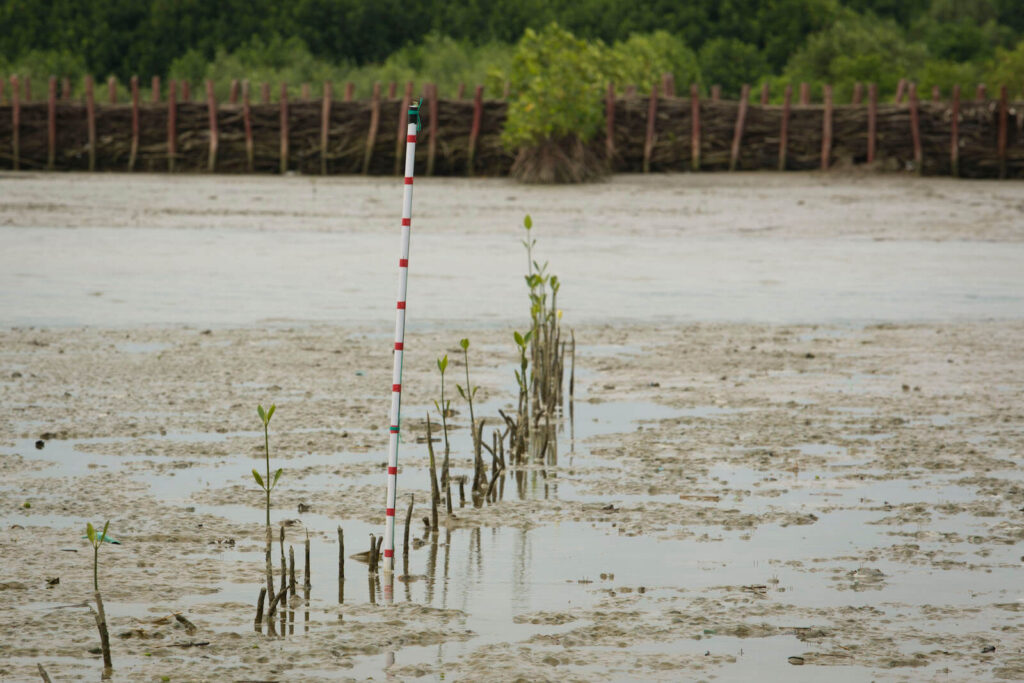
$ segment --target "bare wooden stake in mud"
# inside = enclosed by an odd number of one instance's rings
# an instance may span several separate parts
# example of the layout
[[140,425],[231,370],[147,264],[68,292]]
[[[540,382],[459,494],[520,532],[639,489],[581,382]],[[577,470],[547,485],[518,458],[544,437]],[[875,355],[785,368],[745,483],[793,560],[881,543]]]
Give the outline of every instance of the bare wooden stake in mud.
[[821,162],[821,170],[829,170],[832,146],[833,130],[833,93],[831,85],[827,84],[823,86],[824,88],[824,105],[822,131]]
[[477,145],[481,127],[482,119],[482,101],[483,87],[479,85],[475,87],[473,106],[473,115],[469,139],[469,143],[467,163],[467,175],[472,176],[474,173],[474,169]]
[[259,595],[257,602],[257,609],[254,624],[256,630],[261,632],[264,612],[264,605],[266,600],[267,590],[266,586],[262,586]]
[[863,86],[860,82],[856,82],[853,88],[853,92],[851,100],[851,104],[856,105],[861,105],[863,98]]
[[152,103],[160,103],[161,85],[160,76],[153,76],[151,80],[151,99]]
[[56,104],[57,86],[56,77],[50,76],[48,86],[47,136],[47,170],[54,170],[56,149]]
[[438,125],[438,101],[437,88],[436,84],[432,83],[428,85],[428,108],[429,118],[428,133],[429,137],[428,144],[428,153],[426,174],[431,177],[434,173],[437,145]]
[[85,75],[85,82],[86,106],[88,146],[88,171],[95,171],[96,155],[96,141],[95,108],[93,78],[91,75]]
[[311,570],[310,553],[311,549],[309,536],[307,530],[304,547],[304,590],[308,592],[311,588]]
[[737,167],[739,159],[740,149],[748,107],[750,87],[748,84],[743,84],[738,105],[738,111],[734,129],[734,133],[730,153],[729,171],[735,171]]
[[288,588],[291,595],[294,596],[296,592],[295,563],[294,547],[290,545],[289,548],[289,553]]
[[919,104],[916,83],[910,83],[908,95],[909,97],[909,108],[911,132],[915,170],[918,175],[923,174],[923,156],[920,131],[919,110]]
[[287,83],[282,83],[281,86],[279,103],[280,111],[280,173],[285,174],[288,169],[289,147],[289,115]]
[[140,131],[139,114],[140,98],[138,77],[133,75],[130,81],[132,114],[131,123],[132,127],[131,132],[132,137],[130,149],[128,169],[130,172],[134,170],[138,152]]
[[605,144],[606,158],[609,164],[613,162],[615,151],[615,138],[614,134],[615,126],[615,95],[614,84],[610,82],[607,85],[605,100],[606,138]]
[[37,669],[43,682],[44,683],[51,683],[51,680],[46,670],[41,663],[37,663]]
[[701,138],[700,107],[699,92],[697,84],[691,84],[690,89],[691,123],[691,169],[699,172],[701,164]]
[[868,128],[867,133],[867,163],[873,163],[875,158],[877,138],[877,111],[878,91],[877,84],[871,83],[868,87],[868,117],[867,124]]
[[403,542],[403,556],[407,561],[409,553],[409,545],[411,520],[414,504],[414,495],[410,495],[409,504],[407,508],[407,513],[405,521],[404,537]]
[[327,175],[327,166],[329,135],[332,98],[332,83],[329,81],[325,81],[323,87],[323,99],[321,113],[321,175]]
[[439,493],[436,471],[436,462],[435,455],[432,443],[432,429],[429,412],[426,417],[427,427],[427,441],[429,460],[429,471],[431,491],[431,529],[438,529],[438,515]]
[[952,92],[951,113],[951,129],[950,152],[951,175],[954,177],[959,177],[959,123],[961,91],[960,85],[955,85]]
[[371,99],[371,117],[366,142],[362,172],[364,175],[368,175],[379,125],[380,113],[380,82],[375,82],[373,88]]
[[780,124],[780,129],[778,159],[778,170],[785,171],[787,164],[788,133],[790,113],[791,113],[792,85],[787,84],[784,90],[784,96]]
[[1008,93],[1006,85],[1000,86],[1000,94],[998,114],[997,152],[999,167],[999,179],[1005,179],[1007,175],[1007,138],[1008,108]]
[[168,97],[167,146],[167,159],[169,172],[174,172],[177,152],[177,82],[171,79],[168,84]]
[[285,530],[282,525],[279,530],[280,564],[280,586],[279,590],[282,594],[281,601],[283,606],[287,607],[288,601],[288,575],[285,552],[284,548],[285,544]]
[[650,173],[650,162],[655,142],[658,95],[658,87],[655,83],[651,89],[649,100],[648,107],[642,167],[643,173]]
[[344,559],[344,535],[342,527],[339,525],[337,529],[338,535],[339,550],[338,563],[338,570],[339,578],[342,582],[345,578]]
[[250,85],[248,80],[244,80],[242,87],[242,109],[247,165],[247,172],[254,172],[254,145],[250,103]]

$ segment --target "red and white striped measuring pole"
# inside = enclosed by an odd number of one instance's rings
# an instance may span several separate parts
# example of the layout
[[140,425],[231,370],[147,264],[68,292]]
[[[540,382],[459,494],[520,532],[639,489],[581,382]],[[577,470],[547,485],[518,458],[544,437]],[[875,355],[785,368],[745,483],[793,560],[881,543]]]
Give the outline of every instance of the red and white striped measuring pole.
[[387,480],[386,523],[383,546],[383,571],[390,575],[394,570],[394,540],[397,486],[397,471],[400,419],[401,389],[404,348],[406,304],[410,242],[416,136],[419,128],[419,117],[420,103],[411,103],[408,112],[408,117],[403,209],[401,223],[401,240],[399,264],[399,277],[394,348],[391,416],[389,430],[389,444]]

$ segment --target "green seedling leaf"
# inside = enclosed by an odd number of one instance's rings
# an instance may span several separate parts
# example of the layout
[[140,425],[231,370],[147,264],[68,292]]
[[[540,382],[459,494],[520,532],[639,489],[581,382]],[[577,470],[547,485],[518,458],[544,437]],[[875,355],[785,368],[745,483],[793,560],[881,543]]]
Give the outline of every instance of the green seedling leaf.
[[523,337],[518,331],[514,331],[514,337],[515,341],[518,346],[522,347],[526,344]]
[[276,405],[272,404],[269,409],[266,416],[266,422],[269,423],[276,409]]
[[273,484],[271,485],[272,489],[277,483],[282,473],[283,469],[284,468],[279,468],[275,473],[273,479]]
[[448,365],[448,356],[446,355],[437,360],[437,365],[439,370],[443,375]]
[[255,468],[251,471],[254,477],[257,482],[261,487],[265,488],[263,479],[257,470]]
[[462,338],[459,343],[461,347],[464,351],[468,349],[469,348],[470,342],[468,338]]
[[527,213],[524,218],[523,224],[525,229],[528,230],[532,229],[533,224],[531,216]]
[[86,536],[90,542],[94,545],[96,545],[96,540],[95,529],[91,523],[87,523]]
[[[95,530],[93,530],[94,535],[96,539],[93,543],[94,547],[98,547],[101,542],[114,545],[123,545],[120,541],[113,538],[114,537],[107,536],[100,538],[96,538],[95,535]],[[87,535],[83,535],[82,538],[87,539],[90,537]]]
[[105,541],[107,537],[107,533],[109,526],[109,519],[105,524],[103,531],[101,535],[100,540],[101,543]]
[[474,386],[471,393],[474,398],[479,388],[479,386],[476,386],[475,388]]
[[457,384],[457,389],[463,399],[466,399],[466,394],[462,386]]
[[258,405],[257,411],[261,421],[265,424],[267,423],[267,419],[266,414],[262,405]]

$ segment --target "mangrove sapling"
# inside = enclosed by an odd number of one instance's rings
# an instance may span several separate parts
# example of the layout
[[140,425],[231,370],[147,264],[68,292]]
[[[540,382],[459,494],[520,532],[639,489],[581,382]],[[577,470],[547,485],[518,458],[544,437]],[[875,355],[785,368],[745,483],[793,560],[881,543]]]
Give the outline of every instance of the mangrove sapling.
[[440,402],[434,401],[435,406],[441,414],[444,443],[444,455],[442,467],[441,484],[445,491],[446,509],[448,516],[452,514],[451,488],[449,464],[450,460],[450,450],[447,423],[446,419],[450,411],[450,400],[445,399],[444,375],[448,364],[448,356],[437,359],[437,364],[441,377],[441,387]]
[[265,456],[266,472],[265,479],[254,467],[252,473],[254,478],[264,491],[266,498],[266,564],[267,598],[271,600],[267,615],[269,619],[273,617],[277,602],[277,593],[274,588],[272,554],[272,543],[273,539],[270,519],[271,503],[271,492],[275,488],[282,473],[281,467],[271,477],[270,466],[269,435],[269,423],[276,409],[276,405],[272,404],[268,410],[264,410],[263,405],[258,405],[257,411],[263,425],[265,437]]
[[101,649],[104,665],[104,678],[108,677],[112,671],[112,663],[109,640],[109,636],[104,607],[98,584],[98,553],[100,545],[107,539],[107,533],[109,526],[109,519],[105,524],[102,534],[98,538],[95,529],[91,523],[87,523],[86,535],[94,549],[93,575],[94,581],[94,598],[97,606],[94,614],[101,642]]
[[477,430],[473,406],[473,399],[479,387],[473,387],[470,382],[468,351],[470,344],[469,338],[462,338],[459,345],[463,349],[466,377],[466,387],[457,384],[457,390],[468,404],[470,416],[470,430],[472,435],[474,451],[474,469],[473,492],[477,493],[487,485],[486,476],[483,469],[483,462],[481,448]]
[[436,474],[436,463],[434,449],[433,450],[432,427],[428,411],[426,418],[427,432],[427,442],[429,458],[429,471],[431,490],[431,506],[432,510],[431,521],[431,526],[434,530],[438,529],[438,513],[439,495]]

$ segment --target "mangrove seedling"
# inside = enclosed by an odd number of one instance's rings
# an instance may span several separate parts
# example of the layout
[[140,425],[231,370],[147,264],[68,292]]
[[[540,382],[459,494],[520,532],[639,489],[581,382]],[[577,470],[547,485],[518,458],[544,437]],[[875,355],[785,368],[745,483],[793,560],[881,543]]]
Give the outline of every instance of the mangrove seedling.
[[109,519],[105,524],[102,534],[97,536],[96,531],[91,523],[87,523],[86,535],[94,549],[93,575],[94,581],[94,597],[96,604],[94,615],[99,633],[101,644],[101,649],[104,665],[104,677],[108,677],[112,669],[112,662],[110,650],[109,637],[104,608],[98,584],[98,553],[100,545],[106,540],[109,523]]
[[269,423],[276,409],[276,405],[272,404],[267,411],[259,404],[257,411],[263,425],[265,438],[265,454],[266,472],[265,479],[254,467],[252,473],[254,478],[264,491],[266,496],[266,569],[267,589],[266,598],[269,602],[268,619],[273,617],[276,605],[273,577],[272,548],[273,538],[270,523],[271,493],[277,484],[282,472],[280,467],[271,478],[270,465],[269,438]]
[[476,491],[481,485],[480,476],[483,472],[483,463],[473,406],[473,399],[479,387],[473,387],[470,382],[468,351],[470,344],[469,338],[462,338],[459,343],[463,351],[466,377],[466,387],[457,383],[457,389],[462,398],[467,401],[470,415],[470,424],[474,450],[474,483],[473,490]]
[[437,366],[440,372],[441,379],[440,402],[434,400],[434,405],[441,414],[444,443],[444,455],[442,467],[441,484],[445,491],[447,513],[451,516],[452,510],[449,463],[450,451],[447,423],[446,419],[450,411],[450,400],[445,399],[444,375],[448,365],[448,356],[437,359]]

